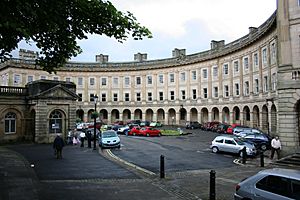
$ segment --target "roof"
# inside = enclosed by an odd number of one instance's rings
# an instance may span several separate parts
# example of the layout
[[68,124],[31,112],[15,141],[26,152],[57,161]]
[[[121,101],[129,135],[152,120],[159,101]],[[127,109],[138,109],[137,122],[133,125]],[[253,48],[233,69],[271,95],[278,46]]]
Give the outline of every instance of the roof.
[[271,175],[282,176],[284,177],[296,179],[300,181],[300,170],[292,169],[276,168],[271,168],[273,169],[268,169],[260,171],[259,173],[262,174],[267,174]]

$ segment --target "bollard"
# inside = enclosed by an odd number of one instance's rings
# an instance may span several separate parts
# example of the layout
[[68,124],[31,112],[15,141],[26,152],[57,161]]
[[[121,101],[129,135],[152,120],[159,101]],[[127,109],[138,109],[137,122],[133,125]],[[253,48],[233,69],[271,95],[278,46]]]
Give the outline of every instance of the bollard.
[[246,148],[245,146],[242,150],[242,164],[245,164],[246,163],[247,151],[246,153]]
[[264,167],[264,153],[265,152],[261,151],[260,156],[260,166],[263,167]]
[[216,172],[213,170],[211,170],[210,173],[210,185],[209,196],[209,200],[215,200],[216,198],[216,190],[215,186]]
[[162,154],[160,157],[160,178],[165,178],[165,170],[164,161],[164,157]]

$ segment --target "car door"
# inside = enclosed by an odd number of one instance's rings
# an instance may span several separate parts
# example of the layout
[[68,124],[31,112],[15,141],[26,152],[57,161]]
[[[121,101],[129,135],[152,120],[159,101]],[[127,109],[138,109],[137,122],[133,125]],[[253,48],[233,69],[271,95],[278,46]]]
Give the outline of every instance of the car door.
[[238,145],[236,143],[233,139],[229,138],[228,139],[226,138],[224,142],[224,149],[225,149],[224,151],[232,153],[237,153],[240,151],[236,149],[239,149]]

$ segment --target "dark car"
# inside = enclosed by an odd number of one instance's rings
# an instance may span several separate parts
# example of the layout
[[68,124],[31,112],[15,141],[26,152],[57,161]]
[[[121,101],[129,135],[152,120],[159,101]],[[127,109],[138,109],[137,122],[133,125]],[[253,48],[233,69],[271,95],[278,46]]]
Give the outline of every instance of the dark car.
[[150,126],[150,121],[141,121],[140,126],[142,127],[146,126]]
[[202,128],[202,125],[197,121],[189,121],[191,122],[187,122],[186,125],[186,129],[197,129]]
[[227,133],[227,129],[228,129],[230,125],[228,124],[222,123],[218,125],[216,133],[217,132],[221,134],[223,134]]
[[254,143],[255,147],[264,151],[268,149],[270,149],[271,143],[272,138],[268,135],[263,133],[247,133],[241,137],[253,143]]

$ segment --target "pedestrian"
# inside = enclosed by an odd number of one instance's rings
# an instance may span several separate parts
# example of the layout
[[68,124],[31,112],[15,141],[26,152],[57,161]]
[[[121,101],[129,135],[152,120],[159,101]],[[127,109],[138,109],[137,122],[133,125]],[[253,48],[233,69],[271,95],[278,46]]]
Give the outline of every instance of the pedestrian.
[[62,150],[64,146],[64,142],[60,135],[61,134],[57,134],[56,138],[54,139],[53,146],[54,150],[55,150],[57,160],[58,159],[62,159]]
[[82,132],[80,134],[80,140],[81,144],[80,147],[84,147],[85,134],[86,133]]
[[277,159],[279,159],[280,155],[281,145],[281,143],[278,136],[274,136],[276,137],[272,139],[271,142],[271,159],[273,159],[274,155],[275,151],[277,155]]
[[77,145],[78,141],[78,139],[76,135],[73,137],[73,145]]

